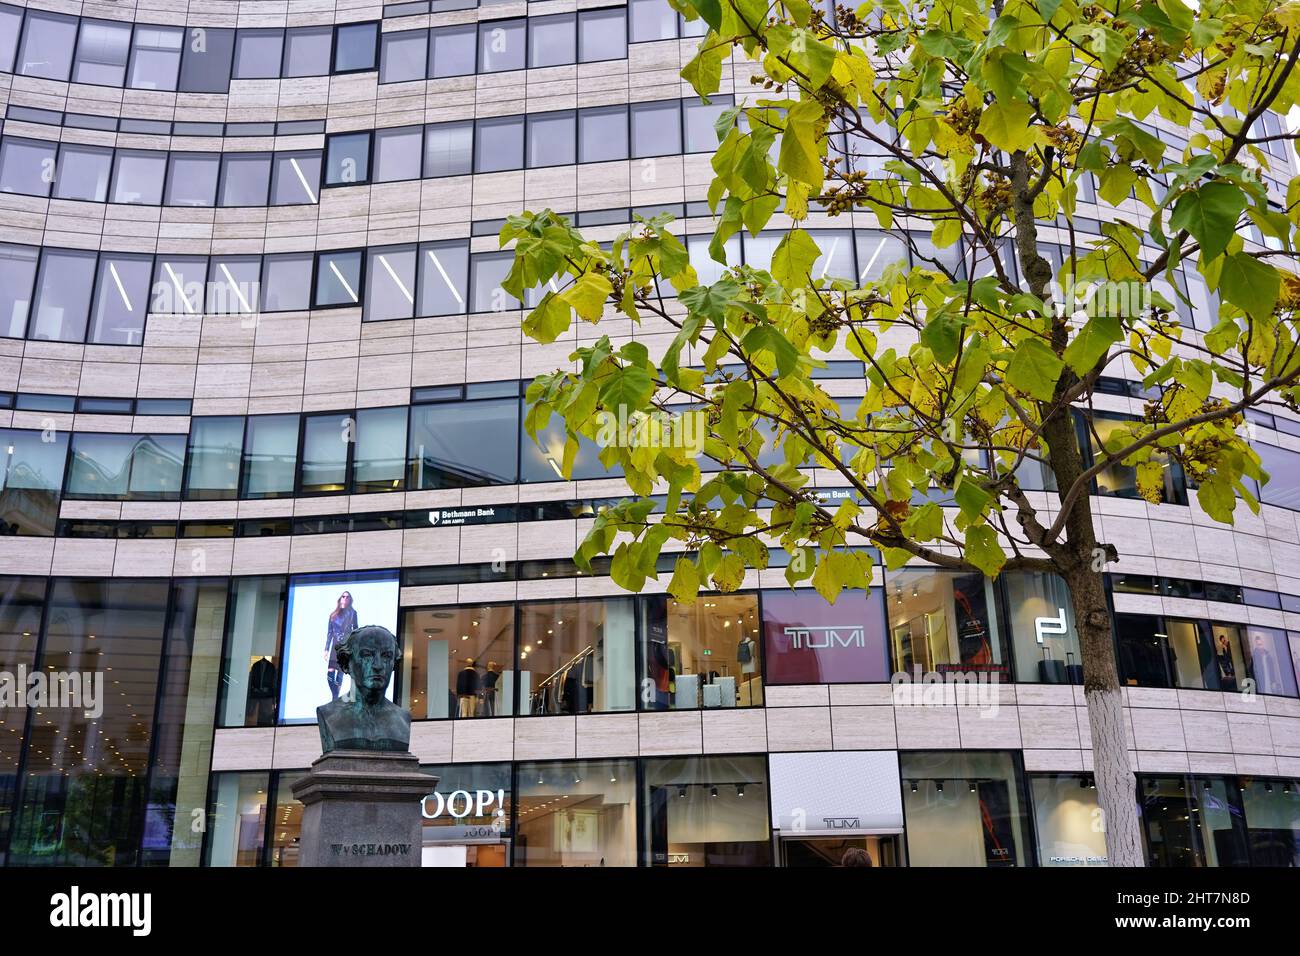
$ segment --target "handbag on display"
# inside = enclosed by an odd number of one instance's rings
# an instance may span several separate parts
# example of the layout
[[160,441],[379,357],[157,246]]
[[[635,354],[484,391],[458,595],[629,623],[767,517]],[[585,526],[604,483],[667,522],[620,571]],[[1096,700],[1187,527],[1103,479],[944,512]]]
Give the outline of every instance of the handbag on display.
[[1073,652],[1067,652],[1067,662],[1065,670],[1068,682],[1075,685],[1081,685],[1084,683],[1083,676],[1083,665],[1074,663],[1074,656]]
[[1052,658],[1050,648],[1044,645],[1043,650],[1043,659],[1039,663],[1039,674],[1041,683],[1062,684],[1067,682],[1064,662]]

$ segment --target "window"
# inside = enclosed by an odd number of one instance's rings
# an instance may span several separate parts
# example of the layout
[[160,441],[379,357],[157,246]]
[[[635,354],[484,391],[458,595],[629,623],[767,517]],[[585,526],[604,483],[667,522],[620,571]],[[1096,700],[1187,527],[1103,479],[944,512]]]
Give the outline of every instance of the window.
[[0,336],[12,338],[23,338],[25,334],[37,268],[38,248],[32,247],[0,244]]
[[714,866],[759,867],[772,865],[772,829],[770,820],[767,760],[763,755],[653,758],[644,760],[640,816],[644,866],[687,867]]
[[[762,615],[767,679],[772,684],[860,683],[889,681],[891,672],[885,638],[885,615],[882,589],[874,588],[867,592],[857,590],[844,592],[832,607],[811,589],[763,591]],[[718,599],[702,598],[707,603]]]
[[163,152],[154,152],[118,149],[116,153],[111,193],[111,201],[115,203],[153,205],[160,205],[165,174],[167,154]]
[[74,498],[118,500],[174,500],[179,497],[186,440],[184,435],[145,435],[84,433],[72,435],[71,449],[72,453],[67,482],[67,496]]
[[480,173],[522,169],[524,156],[524,118],[519,116],[476,120],[475,172]]
[[1115,614],[1115,627],[1118,649],[1118,667],[1121,680],[1130,686],[1159,687],[1175,687],[1168,654],[1169,634],[1164,627],[1161,618],[1144,615]]
[[476,70],[476,49],[478,26],[472,24],[435,28],[430,31],[430,49],[429,78],[442,78],[474,74]]
[[5,454],[0,471],[0,535],[17,534],[52,536],[55,532],[63,483],[69,436],[66,430],[58,430],[52,434],[35,430],[0,429],[0,448]]
[[202,207],[214,206],[221,156],[216,153],[171,153],[169,157],[169,169],[166,188],[166,205]]
[[56,144],[30,140],[24,140],[6,136],[0,143],[0,192],[44,197],[49,195],[52,181],[56,176],[55,154]]
[[244,441],[241,498],[264,498],[290,496],[294,493],[297,459],[299,419],[298,414],[249,416]]
[[84,341],[97,256],[93,252],[44,249],[42,253],[40,270],[34,305],[34,317],[28,332],[29,338],[53,341],[74,342]]
[[1260,457],[1263,469],[1269,476],[1268,481],[1260,484],[1258,497],[1264,503],[1292,510],[1300,510],[1300,453],[1260,442],[1253,442],[1252,447]]
[[528,19],[529,39],[529,68],[540,68],[576,63],[576,27],[574,14],[562,14],[554,16],[532,18]]
[[360,409],[356,415],[356,439],[353,464],[353,491],[358,493],[401,490],[403,486],[407,425],[407,406]]
[[233,499],[238,495],[245,420],[241,415],[228,417],[196,418],[191,419],[188,453],[186,462],[185,497],[190,500]]
[[1104,830],[1095,825],[1098,812],[1097,792],[1091,774],[1034,774],[1029,780],[1037,837],[1039,866],[1060,867],[1106,866],[1107,861]]
[[106,202],[114,150],[109,148],[69,144],[61,145],[53,192],[54,198],[98,202]]
[[67,82],[70,73],[72,53],[75,46],[78,22],[76,18],[29,9],[18,55],[18,74],[28,76]]
[[1243,808],[1251,862],[1255,866],[1290,867],[1300,866],[1300,790],[1292,781],[1274,782],[1254,778],[1241,781],[1240,796]]
[[1082,660],[1069,590],[1063,579],[1056,575],[1037,572],[1012,572],[1001,577],[1006,583],[1009,616],[1016,661],[1016,681],[1030,683],[1083,684]]
[[[563,480],[561,465],[564,453],[565,437],[563,426],[557,417],[553,417],[545,428],[539,432],[536,441],[525,433],[521,433],[521,479],[525,482],[551,482]],[[593,441],[583,436],[579,436],[579,449],[572,467],[572,480],[615,477],[622,474],[621,466],[616,465],[608,469],[599,459],[600,447]]]
[[660,0],[629,0],[628,7],[630,22],[630,37],[632,42],[642,42],[677,38],[678,13]]
[[349,185],[366,182],[369,178],[369,155],[371,134],[366,132],[333,135],[327,139],[326,185]]
[[379,74],[379,82],[384,83],[404,82],[425,79],[427,72],[428,32],[424,30],[384,33],[382,38]]
[[283,70],[282,75],[287,78],[321,76],[328,75],[333,37],[333,30],[330,26],[289,28],[286,35]]
[[737,595],[706,595],[692,605],[680,604],[666,596],[649,596],[643,599],[643,651],[646,687],[640,698],[644,710],[662,710],[762,705],[761,658],[757,595],[750,594]]
[[316,204],[318,200],[317,192],[321,173],[321,155],[319,151],[289,153],[276,153],[274,161],[270,201],[271,205]]
[[627,55],[627,39],[626,16],[624,9],[616,8],[581,12],[579,16],[579,57],[581,62],[625,59]]
[[517,768],[515,865],[541,867],[581,866],[628,867],[636,865],[637,844],[636,807],[636,760],[627,759],[520,763]]
[[413,317],[415,301],[414,297],[416,266],[416,249],[414,245],[371,249],[368,253],[365,316],[367,321],[407,318]]
[[182,58],[179,89],[186,92],[228,93],[234,49],[235,33],[233,29],[191,26],[186,28],[186,41]]
[[1138,783],[1142,822],[1146,829],[1149,865],[1163,867],[1247,866],[1250,862],[1246,824],[1241,805],[1241,791],[1235,782],[1219,777],[1139,776]]
[[821,251],[811,270],[811,279],[846,279],[850,281],[854,280],[854,247],[852,231],[847,230],[820,230],[811,234]]
[[473,153],[473,122],[461,122],[430,125],[425,130],[424,177],[431,178],[465,175],[472,171]]
[[517,438],[520,429],[518,400],[510,398],[412,406],[408,453],[408,490],[448,488],[514,483],[517,479]]
[[310,253],[298,254],[268,255],[264,257],[261,286],[262,298],[262,310],[268,312],[304,311],[310,308],[313,257]]
[[461,241],[422,244],[420,248],[421,252],[419,263],[420,285],[418,316],[434,316],[464,313],[466,308],[467,276],[469,261],[468,243]]
[[484,21],[479,24],[479,72],[486,73],[525,69],[526,19]]
[[245,154],[235,153],[222,156],[220,205],[226,207],[266,206],[272,158],[269,153]]
[[695,268],[701,284],[712,284],[722,277],[729,266],[741,263],[741,238],[738,234],[728,238],[724,245],[724,257],[727,264],[719,263],[713,259],[709,249],[712,239],[712,235],[694,235],[685,237],[691,265]]
[[261,261],[259,256],[212,257],[210,264],[207,285],[205,311],[209,314],[252,314],[258,310]]
[[579,149],[578,162],[585,163],[628,159],[628,111],[625,105],[610,107],[599,107],[580,110],[578,114]]
[[408,690],[412,718],[438,719],[501,716],[513,714],[515,675],[510,665],[515,652],[515,608],[511,603],[503,606],[478,606],[414,610],[406,612],[403,631],[411,645],[404,657],[403,687]]
[[212,773],[207,817],[210,834],[206,842],[204,865],[212,867],[254,867],[263,865],[269,792],[271,788],[271,773],[262,771]]
[[13,72],[13,66],[23,15],[23,11],[19,8],[0,4],[0,72]]
[[378,36],[378,23],[349,24],[337,27],[334,60],[334,73],[342,73],[374,70],[376,66],[376,51]]
[[472,291],[470,307],[471,312],[505,311],[520,308],[520,303],[501,288],[501,284],[509,273],[513,260],[513,252],[485,254],[471,256],[471,287]]
[[72,77],[72,82],[117,87],[123,86],[128,58],[132,28],[129,23],[82,19],[76,57]]
[[301,493],[307,494],[346,492],[348,479],[348,453],[355,430],[355,421],[350,414],[332,413],[305,417],[301,469]]
[[899,755],[905,811],[908,858],[910,866],[983,867],[1030,866],[1029,823],[1019,758],[1016,754],[1003,752],[902,751]]
[[421,179],[423,127],[416,126],[375,131],[375,182],[383,182]]
[[887,233],[859,230],[855,234],[857,257],[858,285],[880,281],[885,269],[894,263],[905,260],[909,254],[902,240]]
[[1005,639],[998,625],[991,580],[978,573],[964,574],[935,570],[909,568],[889,575],[885,587],[893,670],[912,672],[918,667],[921,673],[953,671],[995,672],[1004,678],[1009,677]]
[[152,301],[150,311],[156,314],[199,314],[203,309],[205,298],[204,289],[207,273],[207,258],[200,256],[158,256],[155,264]]
[[274,726],[279,693],[280,639],[284,627],[286,580],[281,577],[262,578],[240,577],[232,579],[230,605],[221,678],[218,684],[218,727]]
[[284,44],[284,31],[277,29],[241,29],[238,33],[235,49],[233,79],[268,79],[280,77],[282,51]]
[[[1118,418],[1094,415],[1091,420],[1088,436],[1094,461],[1102,459],[1107,445],[1117,449],[1126,446],[1131,439],[1124,437],[1132,422]],[[1127,498],[1140,498],[1137,488],[1137,472],[1135,467],[1117,462],[1105,467],[1095,478],[1099,494]],[[1152,459],[1163,464],[1163,485],[1160,492],[1163,503],[1187,504],[1186,488],[1181,466],[1162,453],[1154,453]]]
[[137,89],[172,91],[176,89],[181,60],[181,49],[184,32],[182,28],[160,27],[137,25],[133,35],[128,87]]
[[719,143],[719,139],[715,126],[722,113],[732,107],[732,98],[728,96],[714,96],[709,104],[689,100],[684,104],[685,116],[685,133],[686,139],[685,152],[690,153],[715,151]]
[[570,165],[575,162],[576,140],[576,113],[571,112],[532,114],[527,117],[528,167],[533,168],[561,165]]
[[1274,628],[1247,625],[1244,629],[1245,654],[1248,660],[1248,670],[1255,683],[1255,691],[1260,694],[1296,697],[1297,693],[1296,673],[1292,663],[1287,632]]
[[360,303],[359,291],[360,287],[362,255],[360,251],[318,253],[317,260],[315,298],[315,307],[342,306],[352,306]]
[[437,788],[423,802],[423,866],[504,867],[509,865],[509,844],[513,806],[513,766],[509,763],[422,765],[421,769],[438,779]]
[[578,714],[635,711],[635,630],[634,601],[628,598],[602,600],[545,602],[521,605],[519,617],[519,669],[521,712],[525,714]]
[[99,257],[95,286],[95,298],[89,342],[100,344],[141,345],[149,301],[150,281],[153,269],[152,255],[103,253]]
[[636,103],[630,106],[632,153],[633,158],[638,158],[681,154],[681,105],[679,101]]

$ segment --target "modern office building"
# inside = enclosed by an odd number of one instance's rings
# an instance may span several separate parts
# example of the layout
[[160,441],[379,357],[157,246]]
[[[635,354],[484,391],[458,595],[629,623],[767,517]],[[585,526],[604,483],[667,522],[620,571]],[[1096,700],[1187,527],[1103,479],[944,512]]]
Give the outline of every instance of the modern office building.
[[[522,434],[522,384],[564,363],[586,325],[551,347],[523,341],[520,305],[498,288],[511,258],[496,241],[503,218],[525,207],[570,213],[595,239],[613,239],[637,213],[674,212],[706,282],[713,121],[732,96],[702,104],[678,76],[698,40],[662,0],[419,0],[2,1],[0,11],[0,705],[0,864],[9,865],[293,866],[301,811],[289,786],[320,752],[314,709],[347,688],[330,655],[331,640],[356,623],[390,626],[404,645],[394,696],[413,713],[412,748],[439,781],[424,803],[426,865],[821,865],[862,846],[878,865],[1062,866],[1103,864],[1076,638],[1062,582],[1042,575],[967,576],[913,566],[831,606],[774,570],[749,574],[741,591],[679,606],[655,584],[633,597],[568,560],[595,510],[624,489],[584,447],[571,482],[559,477],[560,444]],[[1099,479],[1102,533],[1121,553],[1110,578],[1135,784],[1155,865],[1298,865],[1300,856],[1300,418],[1256,416],[1253,439],[1271,475],[1258,518],[1239,510],[1235,528],[1210,522],[1171,467],[1163,505],[1146,504],[1122,467]],[[829,274],[870,278],[907,252],[867,214],[811,219]],[[1099,401],[1098,426],[1141,412],[1141,386],[1117,376]],[[836,395],[862,394],[863,369],[846,354],[824,372]],[[1085,194],[1076,227],[1139,214],[1136,202],[1103,208]],[[1207,329],[1212,296],[1188,273],[1186,323]],[[611,321],[598,332],[664,345],[671,329]],[[70,702],[63,674],[98,676],[101,692]],[[731,254],[761,263],[774,239],[733,239]],[[65,698],[15,699],[35,675]],[[743,97],[752,71],[738,65],[722,88]],[[897,671],[945,681],[891,686]],[[1157,129],[1174,145],[1187,131]]]

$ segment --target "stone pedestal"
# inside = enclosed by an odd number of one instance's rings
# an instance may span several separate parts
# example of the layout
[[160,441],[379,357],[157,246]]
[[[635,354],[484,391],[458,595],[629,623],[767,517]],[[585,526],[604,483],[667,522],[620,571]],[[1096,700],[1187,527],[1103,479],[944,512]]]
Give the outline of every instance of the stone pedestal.
[[338,750],[323,755],[313,763],[309,773],[291,787],[294,795],[304,806],[301,830],[299,866],[338,867],[420,867],[422,851],[421,800],[435,789],[438,777],[419,771],[417,758],[411,753]]

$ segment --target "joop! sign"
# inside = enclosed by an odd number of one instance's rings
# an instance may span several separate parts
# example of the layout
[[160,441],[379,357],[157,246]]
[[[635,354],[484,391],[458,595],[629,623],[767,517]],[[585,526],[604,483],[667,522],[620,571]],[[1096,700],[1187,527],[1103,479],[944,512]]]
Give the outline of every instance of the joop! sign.
[[445,815],[458,820],[470,817],[498,816],[504,813],[505,800],[503,788],[495,791],[482,789],[471,791],[462,789],[453,791],[446,795],[436,791],[422,799],[422,816],[426,819],[437,819]]

